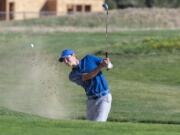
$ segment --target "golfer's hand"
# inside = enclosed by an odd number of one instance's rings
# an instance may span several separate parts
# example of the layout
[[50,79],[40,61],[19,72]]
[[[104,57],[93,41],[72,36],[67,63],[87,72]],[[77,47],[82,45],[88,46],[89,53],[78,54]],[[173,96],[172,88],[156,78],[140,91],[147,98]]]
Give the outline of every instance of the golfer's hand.
[[102,68],[107,67],[108,64],[110,60],[108,59],[110,58],[104,58],[102,62],[100,64],[101,69]]

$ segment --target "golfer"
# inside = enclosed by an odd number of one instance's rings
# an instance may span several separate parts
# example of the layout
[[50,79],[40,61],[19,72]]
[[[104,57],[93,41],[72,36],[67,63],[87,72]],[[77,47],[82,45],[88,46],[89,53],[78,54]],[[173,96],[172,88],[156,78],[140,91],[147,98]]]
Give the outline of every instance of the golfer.
[[78,60],[75,54],[75,51],[70,49],[66,49],[64,50],[63,50],[59,57],[59,61],[62,62],[68,66],[72,68],[72,70],[69,75],[70,80],[78,85],[82,86],[85,90],[87,98],[87,112],[86,116],[87,120],[89,120],[103,122],[107,121],[108,115],[110,111],[111,107],[112,97],[109,90],[107,82],[102,72],[102,69],[107,67],[108,63],[109,62],[110,62],[109,58],[101,58],[97,57],[94,55],[86,55],[85,57],[80,60]]

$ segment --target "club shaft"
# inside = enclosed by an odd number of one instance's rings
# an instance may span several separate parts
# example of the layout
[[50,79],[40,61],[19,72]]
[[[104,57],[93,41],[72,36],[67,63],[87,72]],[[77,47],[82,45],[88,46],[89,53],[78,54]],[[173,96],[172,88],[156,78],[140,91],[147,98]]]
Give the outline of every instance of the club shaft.
[[107,11],[106,24],[106,43],[108,39],[108,9]]

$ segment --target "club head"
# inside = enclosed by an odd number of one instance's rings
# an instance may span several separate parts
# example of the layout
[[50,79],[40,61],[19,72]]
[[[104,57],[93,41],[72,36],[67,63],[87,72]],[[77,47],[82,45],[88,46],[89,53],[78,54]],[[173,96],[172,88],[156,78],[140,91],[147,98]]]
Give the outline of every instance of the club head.
[[105,3],[101,6],[103,6],[104,10],[108,11],[109,8],[107,3]]

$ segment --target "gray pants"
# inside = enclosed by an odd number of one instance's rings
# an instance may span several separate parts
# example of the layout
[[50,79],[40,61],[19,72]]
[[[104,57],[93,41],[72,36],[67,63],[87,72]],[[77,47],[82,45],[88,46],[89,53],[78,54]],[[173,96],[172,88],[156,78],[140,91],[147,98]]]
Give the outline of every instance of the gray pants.
[[107,121],[108,115],[110,111],[111,107],[112,97],[110,93],[106,95],[96,99],[88,99],[87,102],[87,119],[90,120],[103,122]]

